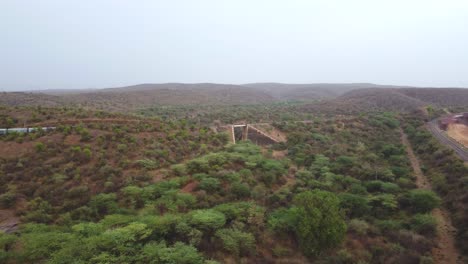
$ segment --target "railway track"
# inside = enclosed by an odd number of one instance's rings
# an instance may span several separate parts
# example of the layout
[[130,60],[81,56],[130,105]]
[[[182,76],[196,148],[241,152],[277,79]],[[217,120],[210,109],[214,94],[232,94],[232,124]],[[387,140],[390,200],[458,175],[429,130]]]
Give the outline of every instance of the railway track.
[[429,122],[428,122],[426,126],[431,133],[443,144],[448,146],[455,151],[455,152],[460,158],[466,162],[468,162],[468,150],[458,142],[451,138],[447,135],[441,130],[439,128],[437,124],[437,120],[433,120]]

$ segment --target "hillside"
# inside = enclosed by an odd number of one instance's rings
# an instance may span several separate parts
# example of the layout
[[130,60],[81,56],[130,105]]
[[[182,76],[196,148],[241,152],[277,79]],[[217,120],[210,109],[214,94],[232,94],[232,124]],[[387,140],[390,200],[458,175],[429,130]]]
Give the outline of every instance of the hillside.
[[56,106],[63,105],[63,100],[61,97],[39,93],[15,92],[0,92],[0,105],[9,106]]
[[275,101],[272,96],[264,92],[250,89],[245,87],[233,85],[205,84],[162,84],[158,85],[140,85],[120,88],[104,89],[97,92],[68,95],[62,96],[65,101],[81,105],[110,110],[135,109],[148,107],[158,105],[191,105],[210,104],[214,105],[233,104],[246,104],[265,103]]
[[417,89],[413,88],[404,88],[399,90],[399,92],[408,96],[422,101],[431,104],[438,106],[445,107],[449,107],[468,106],[468,89],[464,88],[446,88],[442,89],[434,88],[421,88]]
[[358,89],[347,92],[336,98],[324,101],[317,104],[309,104],[303,107],[304,111],[335,113],[356,113],[361,112],[384,111],[408,112],[415,111],[424,106],[451,107],[468,107],[468,89],[440,88],[367,88],[363,89]]
[[244,84],[244,86],[265,91],[273,95],[277,100],[297,100],[301,101],[308,100],[314,100],[334,98],[348,91],[355,89],[374,87],[379,86],[377,85],[365,83],[337,84],[322,83],[314,84],[295,84],[273,83],[252,83],[250,84]]
[[13,106],[58,106],[62,105],[84,107],[84,108],[118,112],[133,112],[151,108],[169,106],[222,106],[249,105],[275,103],[296,101],[301,102],[309,102],[309,104],[301,109],[310,112],[344,113],[370,111],[414,111],[423,106],[431,105],[439,107],[466,107],[468,103],[468,89],[444,88],[416,88],[369,84],[365,83],[347,84],[300,84],[258,83],[239,85],[204,83],[194,84],[172,83],[165,84],[144,84],[124,87],[93,90],[55,90],[31,93],[22,92],[2,93],[0,97],[0,105]]
[[274,127],[288,138],[286,142],[261,148],[248,142],[228,146],[226,134],[217,134],[206,127],[191,124],[184,120],[164,121],[157,118],[137,118],[120,114],[89,111],[76,108],[35,108],[0,108],[0,125],[39,124],[57,124],[57,130],[0,136],[0,227],[10,234],[0,233],[0,260],[9,263],[66,263],[71,258],[82,263],[231,263],[359,263],[419,263],[430,258],[431,250],[436,244],[434,220],[427,213],[439,203],[433,193],[416,190],[404,149],[401,145],[398,120],[391,113],[315,119],[311,122],[280,122]]
[[206,83],[191,84],[177,83],[166,83],[164,84],[143,84],[131,86],[101,89],[65,90],[43,90],[32,92],[25,92],[5,93],[0,100],[0,105],[16,106],[21,105],[36,105],[51,106],[63,104],[94,108],[112,111],[125,111],[145,108],[162,105],[232,105],[265,103],[287,101],[306,101],[326,99],[331,99],[353,89],[377,86],[372,84],[292,84],[270,83],[257,83],[241,85]]
[[401,93],[399,89],[375,89],[372,88],[368,89],[361,89],[348,92],[337,98],[336,101],[344,105],[354,106],[358,109],[366,109],[370,111],[383,109],[387,110],[398,111],[406,111],[415,109],[424,105],[425,102]]

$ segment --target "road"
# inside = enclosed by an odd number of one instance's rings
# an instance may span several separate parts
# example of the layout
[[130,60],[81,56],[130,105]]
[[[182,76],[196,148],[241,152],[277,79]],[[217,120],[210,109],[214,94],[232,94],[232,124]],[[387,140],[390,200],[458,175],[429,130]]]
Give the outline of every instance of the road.
[[443,144],[448,146],[453,149],[458,156],[463,160],[468,163],[468,151],[466,148],[456,141],[448,136],[444,131],[440,130],[437,124],[437,120],[433,120],[429,122],[428,121],[427,126],[428,130]]

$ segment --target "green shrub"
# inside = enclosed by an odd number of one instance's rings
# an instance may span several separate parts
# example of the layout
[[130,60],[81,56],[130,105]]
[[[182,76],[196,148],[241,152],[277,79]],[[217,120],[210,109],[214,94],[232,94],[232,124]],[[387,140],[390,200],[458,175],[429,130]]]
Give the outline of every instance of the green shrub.
[[199,189],[204,190],[208,192],[214,192],[220,189],[220,182],[217,178],[207,177],[201,180],[198,186]]
[[159,167],[159,163],[157,161],[148,159],[141,159],[143,160],[138,160],[135,162],[143,168],[146,169],[151,170],[155,169]]
[[408,202],[412,210],[413,211],[419,213],[426,213],[439,206],[441,202],[441,199],[433,192],[429,190],[428,190],[416,189],[418,190],[413,190],[409,192],[408,197],[407,195]]
[[240,256],[249,254],[253,252],[255,248],[255,239],[253,235],[249,233],[243,232],[237,229],[221,229],[215,232],[215,236],[221,240],[224,249],[229,252],[236,256]]
[[9,191],[5,193],[0,195],[0,206],[5,207],[3,208],[8,208],[12,207],[15,203],[16,199],[16,193],[12,191]]
[[177,165],[173,165],[171,168],[176,175],[178,176],[182,176],[186,174],[187,170],[186,166],[183,164],[175,164]]
[[224,214],[220,212],[211,209],[207,209],[205,210],[196,210],[192,212],[190,222],[195,226],[201,229],[206,230],[215,230],[220,228],[225,225],[226,219],[226,218]]
[[369,202],[367,198],[363,196],[349,193],[341,193],[340,195],[339,193],[340,204],[342,208],[344,208],[347,214],[350,218],[360,217],[366,215],[369,211],[371,207],[370,208]]
[[89,161],[91,159],[92,153],[90,149],[88,148],[84,148],[82,152],[83,156],[84,156],[84,160]]
[[349,229],[357,234],[362,235],[366,235],[370,227],[370,226],[366,221],[358,219],[352,219],[349,223],[348,225]]
[[390,231],[394,231],[402,229],[402,222],[398,220],[381,220],[376,222],[377,227],[379,227],[382,231],[386,232]]
[[414,216],[413,216],[410,222],[410,228],[416,232],[425,235],[434,235],[436,231],[437,222],[436,219],[429,214],[418,214]]
[[35,148],[36,152],[43,152],[45,150],[46,146],[41,142],[37,142],[35,145]]
[[299,241],[299,245],[306,256],[315,256],[326,250],[334,247],[341,243],[344,238],[346,230],[346,226],[342,212],[340,211],[339,198],[334,194],[329,192],[318,190],[314,190],[301,193],[295,196],[293,202],[296,209],[294,213],[297,215],[297,222],[294,228]]
[[203,256],[199,253],[195,247],[179,242],[177,242],[172,246],[167,247],[165,242],[156,243],[152,242],[147,244],[143,247],[142,254],[142,259],[143,263],[165,263],[169,264],[173,263],[182,264],[203,264],[204,260]]
[[11,257],[14,257],[15,252],[12,250],[17,239],[17,236],[13,234],[7,234],[2,231],[0,231],[0,263],[11,263],[7,260]]
[[276,231],[283,232],[293,231],[295,227],[295,225],[298,220],[298,216],[296,210],[296,208],[292,207],[294,208],[280,208],[274,211],[269,215],[268,222],[268,226],[272,229]]
[[97,217],[101,217],[107,214],[111,214],[117,212],[118,210],[118,206],[116,200],[116,194],[113,193],[109,194],[104,194],[102,193],[97,195],[90,199],[89,206],[95,215]]
[[400,191],[400,187],[396,184],[387,182],[383,182],[381,186],[381,190],[386,193],[396,193]]
[[242,183],[236,182],[231,185],[231,192],[238,198],[246,198],[250,196],[250,189],[248,185]]

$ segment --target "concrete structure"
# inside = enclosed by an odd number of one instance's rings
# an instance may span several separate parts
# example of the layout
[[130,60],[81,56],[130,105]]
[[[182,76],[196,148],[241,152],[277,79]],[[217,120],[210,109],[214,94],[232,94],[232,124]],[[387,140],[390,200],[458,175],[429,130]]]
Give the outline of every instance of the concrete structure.
[[261,130],[255,127],[254,124],[238,124],[234,125],[225,126],[223,127],[229,131],[231,141],[234,143],[241,141],[249,140],[258,145],[269,145],[281,142],[282,141],[278,139],[264,131]]

